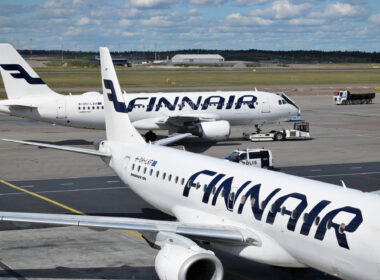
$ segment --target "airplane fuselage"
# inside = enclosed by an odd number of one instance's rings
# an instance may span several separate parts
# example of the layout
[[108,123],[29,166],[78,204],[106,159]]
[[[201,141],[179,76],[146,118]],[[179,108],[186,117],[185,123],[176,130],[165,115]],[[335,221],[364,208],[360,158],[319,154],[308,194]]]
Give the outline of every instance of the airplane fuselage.
[[[259,262],[280,266],[293,267],[310,266],[342,278],[359,279],[379,279],[380,244],[376,241],[380,233],[376,216],[380,209],[380,198],[376,195],[294,176],[252,168],[209,157],[152,145],[129,144],[119,148],[115,148],[105,142],[99,150],[112,150],[113,157],[110,165],[122,180],[144,199],[159,209],[175,217],[181,222],[192,224],[219,225],[234,226],[248,229],[255,236],[260,236],[261,245],[236,246],[223,244],[219,248],[242,257]],[[181,162],[186,162],[186,169],[183,168]]]
[[[247,91],[245,92],[211,92],[165,93],[155,93],[123,94],[126,103],[131,121],[136,128],[149,130],[164,129],[170,129],[166,122],[167,118],[181,116],[198,118],[202,121],[215,120],[226,120],[232,125],[252,125],[286,121],[297,115],[300,110],[290,103],[281,104],[282,96],[271,93],[256,91]],[[66,96],[57,94],[49,96],[33,97],[33,99],[23,98],[23,103],[39,104],[29,108],[20,106],[3,106],[0,100],[0,111],[16,116],[62,125],[82,128],[105,129],[103,96],[96,93],[87,93],[82,95],[72,95]]]

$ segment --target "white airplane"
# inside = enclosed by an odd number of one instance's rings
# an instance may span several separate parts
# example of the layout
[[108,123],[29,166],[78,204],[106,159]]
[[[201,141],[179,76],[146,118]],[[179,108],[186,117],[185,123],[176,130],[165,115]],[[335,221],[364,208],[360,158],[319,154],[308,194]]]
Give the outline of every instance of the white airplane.
[[[298,116],[300,112],[299,107],[284,94],[264,92],[257,91],[205,92],[151,93],[123,94],[124,103],[133,124],[137,129],[149,130],[145,136],[146,140],[155,141],[156,135],[152,130],[169,130],[169,135],[176,132],[183,133],[189,132],[194,135],[213,140],[223,140],[229,137],[231,125],[247,125],[259,127],[264,124],[289,120]],[[101,93],[95,92],[87,92],[81,95],[61,95],[50,89],[10,44],[0,44],[0,70],[9,100],[0,101],[0,112],[31,119],[62,125],[83,128],[104,129],[104,106]]]
[[[223,276],[223,266],[211,249],[218,248],[246,259],[275,266],[299,268],[311,267],[345,279],[380,279],[380,243],[377,239],[380,235],[378,214],[380,210],[380,197],[372,193],[366,193],[343,187],[267,170],[256,169],[215,158],[152,144],[146,142],[131,124],[108,48],[100,48],[100,52],[107,140],[100,141],[98,150],[84,149],[13,140],[9,141],[99,156],[114,170],[121,180],[146,201],[162,211],[176,217],[177,221],[161,221],[131,218],[7,212],[0,212],[0,221],[30,222],[132,230],[139,231],[152,247],[160,248],[155,261],[156,271],[160,279],[209,279],[220,280]],[[211,243],[210,249],[201,248],[199,240]]]

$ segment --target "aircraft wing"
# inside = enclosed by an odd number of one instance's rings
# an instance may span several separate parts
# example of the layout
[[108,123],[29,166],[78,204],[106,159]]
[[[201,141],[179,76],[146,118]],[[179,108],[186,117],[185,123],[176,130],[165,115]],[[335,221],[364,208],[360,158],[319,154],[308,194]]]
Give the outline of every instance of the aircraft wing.
[[254,245],[260,247],[261,243],[259,238],[251,232],[247,232],[240,228],[215,225],[202,225],[186,224],[174,221],[163,221],[144,219],[95,216],[76,215],[56,214],[28,213],[16,212],[0,212],[0,221],[9,221],[20,222],[39,223],[61,225],[76,226],[109,229],[133,230],[143,233],[148,233],[169,232],[179,234],[196,240],[222,242]]
[[61,150],[68,151],[96,156],[111,157],[111,153],[102,152],[97,150],[89,149],[74,147],[55,145],[43,143],[25,141],[15,140],[5,139],[1,139],[4,141],[18,143],[27,145],[31,145],[40,147],[51,148]]
[[171,144],[186,138],[192,135],[191,133],[184,133],[186,134],[181,134],[170,137],[165,138],[152,142],[152,144],[164,146]]
[[201,122],[214,121],[219,119],[219,116],[214,114],[190,114],[188,115],[182,115],[170,116],[166,118],[163,122],[167,125],[171,125],[177,127],[182,127],[187,123]]

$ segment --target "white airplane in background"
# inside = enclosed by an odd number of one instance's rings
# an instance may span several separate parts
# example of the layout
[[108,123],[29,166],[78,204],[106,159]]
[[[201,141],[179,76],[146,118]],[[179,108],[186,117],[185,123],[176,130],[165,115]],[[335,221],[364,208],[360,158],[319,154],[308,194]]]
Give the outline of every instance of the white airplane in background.
[[[201,92],[153,93],[123,94],[123,102],[121,106],[126,107],[133,125],[138,129],[150,130],[145,135],[146,140],[155,141],[156,135],[152,130],[169,130],[169,135],[176,132],[183,133],[188,133],[212,140],[223,140],[229,137],[231,125],[246,125],[260,127],[264,124],[290,120],[300,114],[300,108],[284,94],[257,91]],[[82,128],[105,129],[103,96],[97,92],[87,92],[81,95],[61,95],[50,89],[18,53],[10,44],[0,44],[0,70],[9,100],[0,101],[0,112],[16,116],[63,125]]]
[[[218,248],[246,259],[276,266],[300,268],[311,267],[345,279],[380,279],[379,263],[380,257],[379,227],[380,199],[376,194],[363,192],[347,188],[272,171],[258,169],[202,155],[147,143],[131,124],[108,48],[100,48],[101,66],[107,139],[100,142],[98,150],[83,149],[22,141],[6,140],[20,143],[52,148],[98,156],[115,171],[122,181],[146,201],[160,210],[177,218],[175,222],[130,218],[7,212],[0,212],[0,220],[6,221],[29,222],[134,230],[139,231],[152,247],[160,248],[155,261],[155,268],[160,279],[172,280],[179,279],[209,279],[220,280],[223,276],[223,267],[211,248]],[[210,242],[210,249],[200,248],[198,241]]]

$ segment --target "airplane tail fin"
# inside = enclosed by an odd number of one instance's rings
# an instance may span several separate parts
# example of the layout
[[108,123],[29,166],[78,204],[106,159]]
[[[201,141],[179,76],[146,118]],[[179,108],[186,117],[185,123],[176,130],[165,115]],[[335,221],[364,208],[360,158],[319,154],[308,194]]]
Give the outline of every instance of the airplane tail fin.
[[128,116],[128,112],[120,87],[109,50],[105,47],[99,49],[100,53],[101,75],[102,78],[103,92],[105,111],[106,135],[108,140],[123,142],[145,143],[143,138],[131,123]]
[[8,44],[0,44],[0,72],[2,76],[4,85],[8,98],[9,99],[13,99],[23,97],[29,97],[37,95],[58,94],[47,86],[33,69],[29,65],[15,49],[12,45]]

